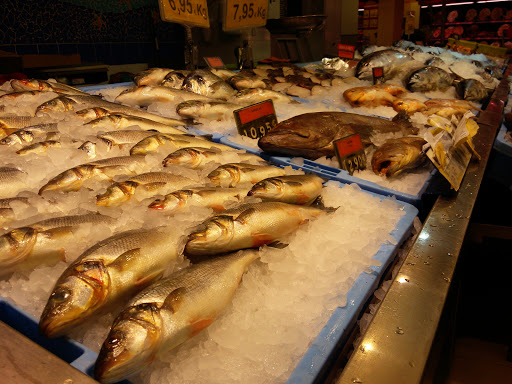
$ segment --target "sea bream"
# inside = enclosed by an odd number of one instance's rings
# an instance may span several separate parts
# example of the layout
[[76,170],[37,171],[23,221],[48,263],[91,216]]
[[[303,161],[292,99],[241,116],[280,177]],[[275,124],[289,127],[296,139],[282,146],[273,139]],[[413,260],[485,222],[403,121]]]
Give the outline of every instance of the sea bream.
[[66,192],[79,190],[86,181],[91,179],[100,180],[111,180],[117,175],[125,174],[132,175],[142,172],[149,167],[144,156],[119,156],[90,162],[76,166],[65,171],[52,178],[43,186],[39,190],[40,195],[47,191],[61,191]]
[[181,211],[183,211],[192,206],[196,206],[212,208],[215,212],[220,212],[226,209],[226,204],[241,202],[247,195],[250,188],[213,188],[203,187],[201,188],[188,188],[169,193],[162,199],[158,199],[152,202],[148,207],[155,210],[162,211],[167,214],[172,214]]
[[197,256],[214,255],[247,248],[255,248],[282,240],[287,235],[291,233],[304,223],[328,212],[318,208],[278,202],[263,202],[259,203],[244,204],[235,208],[227,210],[209,218],[193,229],[188,237],[185,247],[186,256]]
[[240,184],[246,183],[250,183],[254,184],[268,177],[283,176],[287,173],[285,170],[276,166],[264,165],[257,165],[242,163],[230,163],[221,165],[208,174],[208,179],[212,182],[222,187],[234,187]]
[[421,165],[426,161],[426,155],[421,151],[426,142],[422,137],[403,137],[401,138],[387,140],[384,144],[377,148],[371,160],[373,170],[376,175],[384,175],[388,177],[392,177],[397,175],[408,169],[416,168]]
[[114,223],[113,219],[107,216],[94,213],[89,214],[64,216],[44,220],[11,230],[0,237],[0,275],[4,275],[17,270],[32,268],[41,264],[53,264],[61,260],[65,260],[66,254],[66,247],[74,246],[73,242],[80,241],[86,241],[85,233],[80,233],[80,229],[88,225],[110,225]]
[[100,310],[121,299],[127,299],[162,277],[167,268],[172,268],[172,264],[177,260],[179,253],[179,238],[174,228],[164,227],[126,231],[106,238],[85,251],[64,271],[57,281],[40,318],[39,327],[40,332],[48,337],[56,337],[65,334],[76,326],[82,323]]
[[320,194],[323,187],[323,180],[318,176],[314,174],[307,174],[305,175],[292,175],[272,177],[262,180],[255,184],[248,193],[249,196],[260,198],[264,201],[276,201],[301,205],[310,205]]
[[49,91],[54,92],[59,94],[80,95],[88,95],[87,93],[69,85],[61,83],[54,81],[34,79],[14,79],[10,81],[11,87],[16,91],[43,91],[47,92]]
[[114,383],[133,375],[146,367],[159,355],[167,352],[193,337],[209,326],[232,300],[234,294],[250,264],[259,257],[259,253],[251,250],[227,255],[186,267],[155,283],[144,290],[132,299],[114,321],[109,333],[101,348],[94,370],[95,378],[102,383]]
[[182,188],[188,185],[194,184],[198,182],[183,176],[173,174],[169,172],[148,172],[131,177],[123,181],[116,182],[109,186],[104,194],[97,195],[96,204],[103,206],[117,206],[131,199],[134,195],[141,199],[153,196],[157,194],[165,194]]
[[323,156],[331,157],[335,156],[333,141],[358,132],[364,145],[370,145],[372,135],[382,133],[401,133],[405,135],[416,134],[415,130],[408,119],[406,112],[401,111],[392,120],[344,112],[317,112],[301,114],[281,122],[272,129],[264,136],[259,139],[258,144],[261,149],[267,153],[295,157],[302,157],[314,160]]
[[356,77],[363,80],[373,80],[373,74],[372,69],[376,67],[383,67],[384,79],[389,79],[398,74],[401,70],[401,66],[406,63],[413,60],[413,57],[407,53],[392,49],[387,49],[383,50],[380,50],[364,56],[358,63],[356,67]]

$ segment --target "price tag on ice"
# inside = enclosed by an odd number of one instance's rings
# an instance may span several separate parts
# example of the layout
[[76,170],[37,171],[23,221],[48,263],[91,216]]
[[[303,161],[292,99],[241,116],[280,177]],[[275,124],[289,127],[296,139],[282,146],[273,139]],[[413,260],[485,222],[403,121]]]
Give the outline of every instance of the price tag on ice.
[[341,169],[347,170],[351,176],[355,170],[366,169],[366,156],[359,134],[356,133],[337,140],[333,142],[334,148]]
[[272,100],[269,99],[262,102],[245,107],[234,111],[234,116],[239,134],[245,136],[255,139],[262,137],[271,129],[278,124]]
[[179,23],[206,28],[210,27],[206,0],[158,0],[161,18],[163,21]]
[[209,68],[218,69],[224,69],[226,68],[225,65],[220,57],[204,57],[204,59]]
[[268,0],[254,0],[250,1],[242,0],[226,0],[226,7],[224,17],[223,30],[227,31],[248,28],[266,26],[268,6]]
[[382,67],[374,67],[372,68],[373,80],[373,84],[375,84],[379,83],[383,81],[384,73],[384,68]]

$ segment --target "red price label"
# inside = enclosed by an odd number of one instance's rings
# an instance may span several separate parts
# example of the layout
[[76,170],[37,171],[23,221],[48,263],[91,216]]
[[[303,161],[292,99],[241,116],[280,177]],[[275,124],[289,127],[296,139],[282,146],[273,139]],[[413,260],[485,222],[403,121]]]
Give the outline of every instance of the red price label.
[[362,143],[358,133],[334,141],[333,145],[341,168],[349,172],[351,176],[356,169],[366,169],[366,157]]
[[354,57],[354,52],[344,51],[340,50],[339,52],[338,50],[338,57],[342,58],[353,59]]
[[218,69],[225,68],[225,65],[220,57],[204,57],[204,59],[209,67],[211,68]]
[[269,100],[270,101],[265,101],[261,103],[250,106],[243,109],[238,110],[239,117],[242,124],[246,124],[252,121],[265,116],[275,114],[275,109],[274,111],[273,103]]
[[359,134],[355,134],[345,137],[334,142],[335,148],[340,157],[345,157],[353,153],[363,149],[363,146]]
[[234,116],[239,134],[250,137],[254,139],[264,136],[265,134],[277,124],[277,120],[272,100],[268,100],[243,108],[234,111]]
[[338,44],[337,48],[340,52],[341,51],[355,52],[355,46],[343,44]]

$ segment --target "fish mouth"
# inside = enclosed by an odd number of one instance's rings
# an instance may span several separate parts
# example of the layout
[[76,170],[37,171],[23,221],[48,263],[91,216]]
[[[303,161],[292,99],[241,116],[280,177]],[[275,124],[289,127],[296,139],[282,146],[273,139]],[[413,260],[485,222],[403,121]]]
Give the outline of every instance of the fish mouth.
[[149,204],[148,208],[162,211],[166,209],[165,200],[161,199],[163,200],[156,200]]

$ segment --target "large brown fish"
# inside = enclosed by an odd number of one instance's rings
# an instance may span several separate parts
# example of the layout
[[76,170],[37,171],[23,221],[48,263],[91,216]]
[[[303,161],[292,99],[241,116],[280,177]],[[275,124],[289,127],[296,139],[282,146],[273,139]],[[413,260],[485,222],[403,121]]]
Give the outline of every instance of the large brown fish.
[[371,135],[382,133],[402,132],[404,135],[416,133],[407,117],[407,113],[401,111],[391,120],[375,117],[343,112],[317,112],[302,114],[283,121],[277,125],[264,136],[259,139],[258,145],[263,151],[273,154],[295,157],[299,156],[314,160],[323,156],[331,157],[335,155],[333,141],[355,133],[359,134],[364,145],[371,145]]

